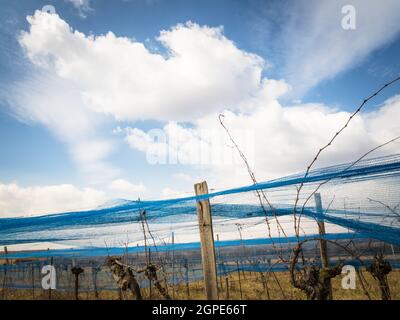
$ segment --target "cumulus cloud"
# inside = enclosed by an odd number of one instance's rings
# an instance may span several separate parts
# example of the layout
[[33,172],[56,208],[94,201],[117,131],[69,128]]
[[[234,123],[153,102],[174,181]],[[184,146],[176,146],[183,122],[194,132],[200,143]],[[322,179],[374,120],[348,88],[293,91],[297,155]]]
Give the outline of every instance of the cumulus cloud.
[[[320,146],[324,145],[348,118],[349,113],[320,104],[306,104],[298,103],[294,106],[282,106],[277,99],[291,89],[287,82],[263,78],[261,73],[266,62],[258,56],[242,50],[224,36],[222,27],[215,28],[188,22],[160,32],[158,39],[166,54],[155,54],[142,43],[128,38],[118,37],[111,32],[100,36],[89,36],[73,29],[57,15],[37,11],[34,16],[28,17],[30,30],[21,34],[20,42],[32,62],[41,69],[53,73],[58,80],[38,89],[37,105],[26,99],[18,104],[29,117],[48,126],[71,144],[71,149],[77,160],[101,171],[107,166],[105,160],[112,150],[109,140],[99,137],[96,133],[106,115],[118,120],[129,121],[148,119],[161,121],[162,134],[148,132],[133,125],[125,130],[126,140],[132,148],[147,153],[152,150],[151,158],[167,156],[167,162],[198,166],[203,176],[217,186],[238,185],[249,181],[240,159],[218,121],[218,112],[224,112],[225,122],[246,155],[260,180],[264,180],[304,169]],[[357,155],[399,133],[396,121],[399,116],[399,97],[393,97],[376,111],[357,116],[347,130],[319,161],[319,165],[351,160]],[[296,42],[297,46],[291,48],[299,65],[287,69],[302,73],[302,82],[307,86],[314,85],[309,79],[323,79],[349,66],[356,57],[321,58],[327,50],[324,45],[313,53],[309,53]],[[375,41],[378,33],[385,29],[379,21],[378,31],[371,40],[356,42],[354,52],[370,51],[384,42]],[[80,103],[67,102],[64,107],[57,100],[67,87],[73,88],[74,96],[66,93]],[[49,107],[42,111],[43,103],[39,98],[47,91],[57,93],[47,106],[56,105],[54,110]],[[322,37],[319,33],[304,47],[310,49]],[[312,57],[313,63],[321,64],[317,73],[308,60],[302,60],[303,56]],[[137,186],[120,181],[115,185],[124,186],[131,191]],[[395,151],[397,145],[390,145],[387,150]],[[218,161],[210,159],[209,155],[218,155]],[[389,42],[394,33],[382,38]],[[320,19],[316,18],[309,23],[314,26]],[[172,146],[169,142],[172,137],[177,138]],[[328,28],[326,24],[322,24],[321,31]],[[115,172],[109,167],[110,178]],[[337,39],[333,34],[332,45]],[[24,105],[33,105],[27,110]],[[322,7],[323,13],[329,9]],[[116,133],[123,131],[118,127]],[[340,21],[336,21],[340,30]]]
[[158,40],[167,53],[163,55],[150,52],[143,43],[123,37],[118,37],[111,32],[101,36],[88,36],[73,29],[57,15],[37,11],[34,16],[27,17],[31,30],[22,34],[20,41],[31,60],[38,64],[54,69],[59,77],[71,81],[80,91],[87,106],[97,112],[111,115],[119,120],[155,119],[160,120],[191,120],[203,115],[223,109],[225,105],[239,106],[240,101],[258,92],[261,85],[261,74],[264,62],[259,56],[241,50],[230,40],[224,36],[222,27],[214,28],[195,24],[190,22],[178,25],[169,30],[161,31]]
[[[174,122],[170,122],[165,125],[162,130],[153,129],[149,133],[137,128],[126,128],[126,140],[132,148],[146,153],[148,163],[153,165],[160,164],[177,164],[201,166],[220,165],[229,165],[241,163],[236,151],[232,147],[229,139],[216,124],[216,114],[212,117],[200,120],[195,128],[188,128],[181,124]],[[242,143],[245,152],[248,154],[253,154],[255,134],[253,128],[235,128],[233,131],[237,138],[237,142]],[[251,163],[252,158],[248,159]]]
[[93,209],[113,199],[122,198],[131,199],[135,199],[146,191],[145,187],[142,183],[136,184],[123,179],[115,179],[109,184],[107,193],[103,190],[94,188],[79,188],[70,184],[66,184],[43,186],[35,186],[25,187],[15,183],[4,184],[0,182],[0,218],[10,217],[40,215],[55,213]]
[[[266,180],[304,170],[319,148],[328,142],[337,130],[347,121],[350,113],[332,108],[319,104],[307,104],[285,107],[275,100],[264,104],[250,114],[234,113],[228,110],[224,112],[224,122],[248,159],[259,180]],[[182,125],[174,123],[167,124],[164,128],[166,135],[165,141],[161,144],[152,136],[141,131],[131,129],[127,131],[127,141],[132,148],[146,152],[159,149],[170,151],[169,141],[176,141],[176,137],[171,134],[170,126],[179,128],[181,142],[172,144],[177,148],[172,150],[178,154],[177,159],[190,160],[186,162],[179,161],[183,164],[202,164],[203,178],[208,180],[214,187],[220,187],[245,184],[250,182],[245,166],[231,143],[226,139],[217,139],[226,135],[215,114],[199,119],[193,128],[186,128]],[[400,134],[400,129],[397,123],[400,116],[400,96],[395,96],[388,100],[375,111],[358,115],[352,120],[351,124],[338,138],[335,143],[323,153],[316,166],[324,166],[342,162],[351,161],[378,145]],[[220,159],[221,151],[224,157],[234,157],[234,161],[229,162],[211,161],[206,163],[202,162],[203,156],[196,147],[203,141],[212,142],[213,147],[205,150],[209,153],[217,152],[217,158],[210,154],[208,159]],[[393,143],[373,155],[399,152],[400,148],[398,143]],[[245,140],[235,133],[250,132],[251,139]],[[213,132],[214,138],[210,140],[209,132]],[[249,143],[255,146],[249,149]]]
[[6,184],[0,183],[0,217],[40,215],[52,213],[92,209],[107,200],[107,196],[104,192],[91,188],[78,188],[69,184],[45,186],[22,187],[16,183]]
[[112,181],[109,187],[113,192],[114,190],[114,195],[119,198],[134,199],[142,195],[146,190],[145,186],[142,183],[138,184],[134,184],[124,179],[117,179]]

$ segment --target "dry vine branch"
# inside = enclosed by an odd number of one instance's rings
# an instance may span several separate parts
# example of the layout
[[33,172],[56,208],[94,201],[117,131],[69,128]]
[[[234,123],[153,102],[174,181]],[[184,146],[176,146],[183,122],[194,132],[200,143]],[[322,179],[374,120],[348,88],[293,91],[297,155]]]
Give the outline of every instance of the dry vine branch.
[[133,295],[136,300],[142,300],[142,297],[139,285],[133,273],[133,268],[122,263],[121,262],[119,257],[108,257],[106,260],[106,264],[110,269],[113,277],[117,283],[119,288],[123,291],[130,289]]
[[[272,240],[271,227],[268,218],[268,214],[263,202],[263,198],[267,204],[272,212],[274,217],[277,224],[277,231],[280,238],[281,231],[285,237],[288,238],[285,231],[281,225],[277,216],[274,208],[268,199],[264,191],[262,190],[255,190],[256,195],[259,201],[259,203],[266,217],[265,221],[267,225],[269,236]],[[255,186],[258,183],[254,173],[251,168],[246,157],[241,150],[236,142],[233,138],[230,132],[223,122],[224,115],[220,114],[218,117],[221,125],[226,132],[230,140],[239,154],[244,163],[252,181]],[[273,247],[275,248],[275,244],[273,240],[272,243]],[[279,257],[283,260],[282,253]],[[282,244],[281,247],[282,252]]]
[[[303,178],[304,180],[308,176],[310,171],[312,167],[318,159],[321,153],[330,146],[336,139],[347,127],[353,118],[360,112],[367,102],[376,96],[387,87],[400,80],[400,76],[399,76],[384,85],[371,95],[367,98],[363,100],[359,107],[351,114],[345,124],[341,127],[339,131],[336,132],[328,143],[321,148],[319,150],[312,161],[307,167],[306,173]],[[300,193],[304,185],[303,181],[297,189],[297,193],[293,211],[294,222],[294,226],[297,238],[299,238],[299,231],[297,227],[296,218],[297,220],[296,214],[296,210],[300,195]]]
[[[399,203],[395,206],[393,208],[381,201],[372,199],[371,198],[367,198],[369,201],[378,203],[379,204],[380,204],[389,210],[391,214],[395,216],[400,223],[400,213],[397,212],[397,210],[400,205],[400,203]],[[388,217],[389,216],[385,216],[383,219],[383,220]],[[393,225],[393,221],[392,220],[391,225]]]
[[145,254],[147,266],[146,269],[144,269],[146,277],[151,281],[154,281],[154,285],[155,285],[157,289],[163,297],[169,300],[170,298],[167,291],[161,286],[161,283],[157,276],[156,272],[158,269],[155,265],[151,263],[150,258],[150,254],[147,253],[147,249],[146,232],[148,232],[153,242],[153,245],[156,250],[157,256],[160,266],[161,272],[163,276],[163,280],[166,284],[165,287],[167,287],[166,273],[164,267],[164,262],[161,257],[158,253],[158,250],[155,239],[150,229],[148,224],[146,210],[140,212],[141,225],[145,242]]
[[167,300],[171,300],[171,298],[166,289],[161,285],[161,281],[158,279],[157,272],[158,268],[153,264],[151,262],[146,268],[137,272],[144,272],[145,275],[149,280],[154,282],[154,285],[162,296]]
[[[308,298],[315,299],[327,299],[329,296],[328,284],[331,278],[337,275],[342,270],[340,265],[333,268],[325,268],[324,272],[320,275],[320,270],[315,267],[306,267],[303,269],[304,273],[303,279],[299,280],[295,278],[294,271],[294,267],[298,260],[300,252],[304,261],[303,252],[301,247],[304,242],[300,242],[299,235],[301,216],[303,214],[306,204],[312,196],[318,191],[321,186],[331,180],[332,178],[321,183],[304,202],[302,208],[298,221],[297,220],[297,206],[300,199],[300,194],[305,182],[303,181],[297,189],[296,197],[293,209],[294,227],[296,236],[298,240],[298,245],[294,251],[295,254],[290,263],[291,268],[292,284],[306,292]],[[311,169],[316,162],[323,151],[328,148],[347,127],[351,121],[362,109],[368,101],[379,94],[383,90],[390,85],[400,80],[399,76],[383,86],[369,97],[363,100],[360,106],[351,114],[346,122],[333,136],[327,144],[320,148],[314,158],[308,166],[305,174],[303,178],[305,180],[309,174]],[[249,165],[248,161],[226,127],[223,122],[223,115],[219,115],[219,119],[220,123],[227,133],[230,139],[246,166],[248,172],[254,184],[257,184],[255,176]],[[256,190],[257,197],[264,212],[267,213],[264,206],[262,199],[264,199],[270,207],[273,212],[278,224],[278,231],[280,234],[279,227],[284,231],[276,217],[274,209],[263,191]],[[343,171],[347,171],[366,156],[377,149],[399,139],[399,136],[369,151]],[[271,238],[271,233],[268,218],[266,220]],[[344,249],[347,251],[349,250],[347,245]]]
[[[276,214],[275,209],[270,202],[263,190],[255,190],[259,203],[266,217],[265,221],[267,225],[268,233],[269,237],[271,240],[272,245],[275,250],[277,249],[275,243],[272,239],[271,227],[268,218],[268,214],[263,202],[263,200],[266,202],[272,212],[274,218],[276,222],[279,239],[281,236],[281,231],[287,240],[288,237],[285,231],[281,225],[279,220]],[[230,132],[223,122],[224,115],[220,114],[218,117],[221,125],[226,132],[230,140],[233,144],[239,154],[245,165],[249,175],[254,185],[258,184],[254,173],[251,168],[246,157],[241,150],[236,142],[233,138]],[[280,253],[277,254],[278,258],[283,262],[288,262],[283,256],[283,249],[282,244],[283,243],[279,242],[280,249]],[[283,297],[286,298],[283,290],[278,279],[273,271],[272,271],[276,282],[281,289]]]
[[[140,269],[136,269],[129,265],[125,264],[121,262],[121,258],[117,257],[108,257],[105,264],[109,267],[112,272],[114,277],[118,284],[120,288],[124,291],[128,288],[130,288],[135,297],[139,300],[141,299],[140,290],[139,286],[135,278],[134,273],[138,274],[143,273],[148,280],[153,281],[155,286],[159,292],[165,299],[169,300],[171,299],[166,289],[161,285],[161,281],[158,279],[157,272],[159,268],[155,265],[151,263],[147,264],[144,268]],[[140,297],[140,299],[137,298]]]
[[361,287],[365,295],[367,296],[368,300],[371,300],[371,297],[364,283],[365,282],[366,284],[366,280],[363,275],[361,270],[358,268],[356,268],[356,270],[357,276],[361,285]]
[[[330,295],[330,279],[331,279],[340,274],[344,263],[340,260],[335,267],[323,268],[316,266],[307,266],[303,267],[301,276],[296,278],[295,270],[299,255],[302,251],[303,244],[310,241],[318,241],[322,238],[308,238],[298,243],[298,244],[294,249],[289,268],[291,283],[294,287],[304,291],[308,299],[313,300],[328,300]],[[335,241],[324,239],[325,241],[333,244],[343,249],[359,261],[361,265],[364,265],[363,261],[360,259],[360,255],[354,252],[348,248],[348,245],[343,245]],[[368,293],[365,294],[369,297]]]
[[[145,211],[139,211],[140,222],[143,234],[144,240],[144,245],[145,259],[147,264],[149,264],[149,258],[147,250],[147,242],[146,231],[144,219],[144,215]],[[140,199],[139,200],[140,202]]]
[[371,265],[367,267],[367,271],[378,281],[380,287],[381,295],[382,300],[391,300],[390,288],[388,282],[387,275],[393,270],[389,262],[385,260],[382,253],[378,254],[380,255],[375,255],[374,260]]
[[[353,162],[347,167],[343,170],[338,173],[337,175],[342,174],[347,171],[349,170],[367,156],[373,152],[387,145],[400,139],[400,136],[398,136],[377,146],[363,154],[363,155]],[[325,180],[319,184],[318,185],[315,189],[306,199],[302,206],[302,208],[299,215],[298,223],[297,227],[300,228],[300,224],[301,218],[304,212],[305,208],[306,205],[311,198],[322,186],[335,178],[334,176],[330,178]]]
[[299,289],[305,292],[307,299],[312,300],[329,300],[330,292],[330,280],[340,274],[343,266],[343,262],[339,262],[335,267],[326,268],[322,268],[318,266],[313,265],[309,266],[305,266],[303,269],[302,277],[296,277],[295,274],[294,269],[298,259],[299,254],[301,250],[301,245],[298,245],[294,250],[294,255],[291,262],[290,267],[290,275],[291,283],[294,287]]

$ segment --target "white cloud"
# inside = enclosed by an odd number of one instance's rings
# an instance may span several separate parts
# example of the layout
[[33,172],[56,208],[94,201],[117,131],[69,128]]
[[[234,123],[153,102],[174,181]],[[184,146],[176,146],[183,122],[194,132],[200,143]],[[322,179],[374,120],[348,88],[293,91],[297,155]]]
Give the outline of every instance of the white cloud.
[[147,151],[149,147],[155,143],[160,144],[160,149],[161,149],[163,145],[162,141],[158,142],[155,142],[151,137],[151,136],[140,129],[136,128],[127,128],[126,130],[127,134],[126,136],[126,140],[133,148],[143,152]]
[[77,7],[80,17],[85,18],[87,17],[87,14],[93,11],[93,9],[90,5],[90,0],[66,0],[64,1],[71,3],[76,9]]
[[173,175],[175,176],[174,177],[179,180],[187,182],[193,182],[195,179],[191,176],[185,173],[177,173]]
[[[176,122],[168,122],[162,129],[153,129],[146,133],[142,130],[137,128],[127,128],[125,139],[132,148],[146,153],[146,157],[149,164],[173,164],[194,165],[198,166],[205,165],[229,165],[237,163],[241,163],[236,151],[232,148],[232,144],[226,135],[222,134],[221,128],[216,126],[217,120],[216,114],[198,120],[197,126],[190,128]],[[240,127],[233,129],[233,133],[237,135],[237,141],[243,145],[245,153],[253,153],[255,134],[253,128]]]
[[7,184],[0,183],[0,217],[25,216],[81,210],[92,209],[103,203],[108,199],[104,192],[91,188],[85,188],[81,189],[68,184],[45,186],[22,187],[15,183]]
[[168,187],[167,187],[162,190],[160,199],[165,199],[176,198],[180,196],[182,196],[183,192],[178,191]]
[[142,183],[138,184],[134,184],[126,180],[122,179],[117,179],[112,181],[109,187],[113,192],[114,190],[114,196],[119,198],[134,199],[138,197],[143,196],[143,194],[146,190],[145,186]]
[[[151,53],[142,43],[108,33],[102,36],[88,36],[74,30],[58,16],[37,11],[33,17],[28,17],[31,29],[21,35],[20,41],[31,61],[41,68],[53,72],[58,80],[45,85],[41,80],[39,88],[29,84],[25,98],[18,103],[24,116],[45,124],[69,143],[76,160],[100,171],[109,171],[110,182],[116,178],[114,168],[107,168],[105,160],[112,151],[112,142],[96,135],[106,114],[118,120],[152,119],[162,121],[167,139],[174,135],[180,138],[172,149],[180,158],[180,163],[200,164],[204,177],[218,186],[239,185],[249,181],[241,161],[218,121],[217,113],[224,110],[226,123],[237,138],[235,131],[250,133],[252,143],[238,140],[240,146],[247,155],[260,181],[305,169],[318,148],[325,144],[345,121],[350,114],[318,104],[302,104],[298,100],[295,106],[282,106],[277,99],[291,89],[287,82],[264,79],[261,74],[265,61],[258,56],[241,50],[231,41],[224,36],[222,28],[213,28],[192,23],[178,25],[167,31],[162,31],[158,39],[169,53],[165,55]],[[325,43],[311,52],[306,51],[317,45],[325,31],[331,28],[340,30],[326,35],[332,45],[339,41],[341,48],[351,40],[342,34],[340,21],[325,23],[320,18],[329,11],[326,6],[319,7],[314,18],[299,30],[300,38],[305,38],[318,21],[322,24],[319,32],[304,44],[305,50],[296,40],[293,45],[293,58],[299,65],[287,68],[302,75],[301,81],[306,87],[313,85],[314,78],[321,80],[349,66],[363,51],[371,50],[384,42],[375,41],[377,36],[393,19],[390,13],[387,24],[379,23],[370,40],[363,32],[354,49],[359,55],[342,57],[323,56],[327,50]],[[376,112],[357,116],[338,142],[320,160],[320,165],[350,160],[398,131],[396,123],[399,97],[395,97]],[[156,143],[150,135],[142,129],[133,127],[126,130],[126,140],[132,148],[145,152],[151,147],[163,154],[171,151],[171,147],[162,140]],[[233,163],[198,161],[199,147],[207,149],[211,141],[222,157],[233,159]],[[382,37],[387,42],[395,33]],[[362,18],[358,22],[359,28],[363,28]],[[393,150],[399,145],[391,145],[388,150]],[[73,96],[64,88],[72,88]],[[190,128],[181,121],[191,122]],[[381,15],[388,9],[378,9]],[[122,128],[116,128],[115,133],[121,132]],[[331,51],[338,53],[335,46]],[[393,2],[388,2],[393,9]]]
[[243,99],[257,93],[262,85],[261,76],[264,61],[260,57],[238,49],[235,44],[224,36],[222,28],[213,28],[192,23],[180,24],[167,31],[161,31],[158,39],[168,52],[167,56],[152,53],[141,43],[127,38],[115,36],[112,31],[102,36],[87,36],[77,31],[73,31],[70,26],[57,15],[37,11],[34,16],[29,16],[30,30],[22,34],[20,41],[31,60],[40,65],[45,65],[55,70],[58,76],[71,81],[78,88],[88,107],[97,112],[111,115],[120,120],[154,119],[163,120],[191,120],[203,115],[223,109],[227,105],[238,106]]
[[30,75],[20,82],[15,83],[2,93],[13,113],[21,121],[30,123],[34,121],[45,126],[59,139],[67,145],[72,157],[90,184],[101,183],[113,178],[119,174],[119,170],[107,163],[107,157],[113,152],[114,142],[98,132],[104,127],[105,119],[93,112],[85,106],[76,88],[69,82],[61,79],[48,72],[37,71],[35,76]]
[[[262,8],[258,8],[258,13],[253,21],[255,34],[261,48],[266,47],[271,48],[267,54],[274,51],[276,55],[273,59],[277,61],[276,68],[280,70],[282,75],[294,88],[293,95],[300,96],[312,87],[360,64],[371,53],[384,45],[389,43],[399,35],[400,27],[398,20],[398,12],[400,12],[400,2],[396,0],[375,1],[371,0],[340,0],[334,1],[304,0],[293,3],[288,1],[280,1]],[[349,4],[355,7],[356,13],[356,30],[344,30],[341,24],[343,16],[342,7]]]
[[[334,134],[348,119],[350,113],[330,108],[326,106],[317,104],[307,104],[285,107],[279,104],[276,100],[270,101],[260,100],[260,107],[250,114],[243,114],[226,111],[224,121],[246,156],[260,181],[270,179],[304,170],[310,162],[318,149],[327,143]],[[234,156],[235,160],[230,163],[222,162],[216,162],[204,163],[200,168],[204,179],[208,180],[210,185],[217,188],[250,183],[249,176],[239,156],[227,139],[218,139],[227,135],[219,124],[216,114],[201,118],[197,121],[194,128],[185,128],[182,124],[171,123],[164,126],[167,136],[166,143],[171,139],[169,126],[179,127],[180,136],[182,140],[177,145],[178,158],[191,159],[185,164],[199,164],[201,160],[195,146],[201,141],[210,141],[207,133],[213,132],[215,147],[206,152],[223,152],[225,157]],[[334,144],[324,152],[317,163],[317,166],[324,166],[353,160],[374,147],[400,134],[398,123],[400,116],[400,96],[395,96],[385,102],[380,108],[373,112],[361,114],[355,117],[347,129],[339,136]],[[143,146],[154,147],[157,143],[148,143],[152,138],[142,131],[137,135],[135,130],[127,130],[127,140],[132,148],[147,152]],[[245,140],[241,141],[235,132],[244,132],[249,129],[253,134],[254,150],[247,145]],[[375,153],[375,155],[400,152],[400,143],[394,143]],[[167,143],[163,150],[170,150]],[[140,142],[141,137],[146,143]],[[134,134],[135,138],[131,139]]]
[[128,181],[121,179],[116,179],[110,183],[108,192],[99,189],[91,188],[79,188],[70,184],[66,184],[43,186],[35,186],[25,187],[21,186],[16,183],[5,184],[0,182],[0,218],[24,216],[41,215],[64,212],[87,210],[93,209],[102,205],[113,199],[118,198],[135,199],[146,191],[145,187],[142,183],[138,184],[134,184]]

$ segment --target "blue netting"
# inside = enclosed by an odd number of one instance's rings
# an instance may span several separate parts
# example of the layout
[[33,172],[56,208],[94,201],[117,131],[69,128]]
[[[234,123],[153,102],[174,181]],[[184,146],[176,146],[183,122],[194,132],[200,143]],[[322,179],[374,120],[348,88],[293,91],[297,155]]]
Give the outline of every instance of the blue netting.
[[[254,225],[267,223],[279,219],[284,224],[290,224],[293,215],[302,216],[309,221],[299,225],[304,229],[311,228],[309,220],[322,220],[347,230],[347,237],[364,237],[400,245],[400,215],[397,211],[400,200],[399,185],[400,163],[400,154],[387,156],[313,170],[306,176],[302,173],[252,185],[214,192],[207,195],[152,201],[125,201],[109,207],[85,211],[61,213],[42,216],[0,219],[0,244],[6,246],[34,243],[57,243],[65,245],[72,244],[76,248],[57,251],[64,255],[68,254],[75,255],[81,252],[87,255],[104,254],[105,246],[90,245],[93,239],[99,240],[103,235],[99,230],[106,228],[135,224],[139,225],[144,211],[147,222],[154,226],[169,226],[165,230],[159,229],[159,233],[174,231],[174,225],[187,220],[187,231],[199,233],[196,221],[196,201],[210,199],[212,206],[212,212],[217,226],[231,225],[231,227],[243,220],[243,226],[250,228]],[[317,211],[314,204],[307,200],[317,186],[322,183],[320,190],[324,203],[323,210]],[[272,236],[265,232],[265,240],[274,243],[289,243],[294,240],[281,234]],[[273,206],[265,205],[262,209],[253,193],[259,190],[264,192]],[[296,196],[296,188],[300,183],[304,184],[299,203],[294,212],[294,200]],[[338,239],[343,236],[343,232],[333,232],[331,236]],[[185,249],[190,248],[193,244],[179,244]],[[31,256],[29,252],[20,252],[19,256]],[[135,247],[128,250],[140,250],[143,246]],[[49,254],[37,250],[36,255]],[[142,234],[137,234],[136,240],[140,240]],[[110,246],[117,251],[118,246]],[[57,252],[53,250],[51,254],[55,256]]]

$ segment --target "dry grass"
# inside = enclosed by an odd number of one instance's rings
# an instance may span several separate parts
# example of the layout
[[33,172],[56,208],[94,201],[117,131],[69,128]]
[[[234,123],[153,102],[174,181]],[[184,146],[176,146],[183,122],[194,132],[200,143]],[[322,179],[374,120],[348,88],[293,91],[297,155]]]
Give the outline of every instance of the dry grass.
[[[305,299],[305,295],[299,290],[292,287],[290,283],[289,274],[286,272],[275,273],[280,285],[280,287],[271,272],[267,281],[267,286],[268,290],[264,288],[260,275],[256,273],[241,273],[241,278],[242,296],[244,300],[266,300],[270,299],[277,300],[287,299],[292,300],[301,300]],[[355,290],[347,290],[342,288],[341,283],[342,277],[339,276],[332,281],[334,299],[339,300],[363,300],[368,299],[364,293],[357,279]],[[398,300],[400,299],[400,270],[394,270],[388,277],[391,290],[392,298]],[[239,282],[237,273],[229,275],[229,299],[241,299]],[[367,289],[372,299],[380,299],[380,293],[378,284],[368,273],[364,272],[363,274],[367,282]],[[204,290],[201,282],[195,282],[190,284],[190,295],[189,299],[205,299]],[[186,286],[179,286],[177,290],[176,298],[181,299],[187,299],[187,291]],[[227,293],[225,279],[222,279],[222,291],[220,288],[220,299],[227,299]],[[221,289],[221,284],[219,280],[219,286]]]
[[[260,273],[253,273],[245,272],[240,275],[241,280],[239,284],[239,278],[237,273],[230,274],[228,278],[229,286],[229,299],[241,299],[241,291],[243,300],[253,300],[284,299],[286,300],[305,299],[305,295],[301,291],[294,288],[290,285],[288,272],[283,272],[275,273],[276,280],[273,273],[264,273],[267,286],[265,288]],[[183,284],[168,288],[169,294],[176,299],[185,300],[189,299],[196,300],[200,300],[205,299],[203,281],[196,281],[188,284]],[[357,278],[356,290],[346,290],[341,287],[341,281],[342,277],[339,276],[332,281],[334,299],[339,300],[363,300],[368,299],[364,293]],[[107,300],[112,300],[119,299],[119,291],[99,291],[99,297],[96,298],[93,291],[80,291],[79,296],[80,300],[92,300],[96,299]],[[5,293],[0,288],[0,297],[11,300],[26,299],[33,299],[32,290],[18,289],[5,289]],[[400,299],[400,270],[395,270],[389,274],[388,278],[391,290],[392,298],[398,300]],[[362,272],[367,282],[367,289],[372,299],[380,299],[379,288],[377,282],[366,272]],[[57,300],[75,300],[74,292],[67,292],[52,290],[52,299]],[[220,295],[220,299],[227,299],[226,278],[219,278],[218,283]],[[35,299],[40,300],[47,300],[49,296],[48,291],[35,289]],[[144,299],[150,299],[150,293],[148,288],[143,288],[142,292]],[[151,294],[151,299],[161,299],[153,287]],[[123,293],[122,299],[131,299],[132,297],[130,293]]]

